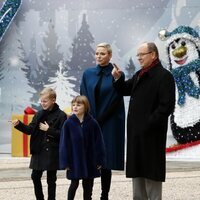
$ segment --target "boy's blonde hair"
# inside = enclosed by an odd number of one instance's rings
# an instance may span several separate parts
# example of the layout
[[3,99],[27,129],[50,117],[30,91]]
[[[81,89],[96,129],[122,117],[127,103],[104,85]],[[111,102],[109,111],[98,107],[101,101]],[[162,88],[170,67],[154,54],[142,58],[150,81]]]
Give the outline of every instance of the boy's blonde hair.
[[83,104],[85,109],[85,113],[89,113],[90,109],[90,105],[88,100],[86,96],[82,95],[79,95],[75,97],[74,98],[71,102],[71,108],[73,105],[73,103],[78,103]]
[[108,53],[111,54],[112,54],[112,50],[111,45],[105,42],[101,43],[100,43],[95,47],[102,47],[106,49],[107,49]]
[[55,90],[52,89],[52,88],[46,87],[48,88],[44,88],[40,93],[40,97],[44,95],[49,95],[47,96],[51,99],[55,99],[54,98],[56,99],[56,95],[57,97]]

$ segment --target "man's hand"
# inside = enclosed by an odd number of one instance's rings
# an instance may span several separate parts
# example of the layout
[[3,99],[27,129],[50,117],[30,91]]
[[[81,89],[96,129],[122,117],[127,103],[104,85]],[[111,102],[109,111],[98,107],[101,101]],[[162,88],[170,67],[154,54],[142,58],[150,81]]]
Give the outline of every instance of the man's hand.
[[111,72],[113,77],[114,77],[115,80],[117,80],[121,77],[122,71],[120,69],[117,65],[113,63],[113,68],[112,72]]

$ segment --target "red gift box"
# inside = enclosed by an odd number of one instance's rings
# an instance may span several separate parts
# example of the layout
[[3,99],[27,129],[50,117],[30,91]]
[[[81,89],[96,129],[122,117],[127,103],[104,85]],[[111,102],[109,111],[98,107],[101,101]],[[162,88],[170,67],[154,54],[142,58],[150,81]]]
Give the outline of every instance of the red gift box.
[[[12,156],[19,157],[29,157],[30,155],[30,148],[29,150],[30,142],[30,135],[27,135],[19,131],[13,127],[12,128]],[[21,121],[23,121],[23,123],[27,125],[31,122],[33,117],[36,112],[35,110],[30,107],[27,107],[24,111],[25,114],[23,115],[13,115],[11,120],[18,119]]]

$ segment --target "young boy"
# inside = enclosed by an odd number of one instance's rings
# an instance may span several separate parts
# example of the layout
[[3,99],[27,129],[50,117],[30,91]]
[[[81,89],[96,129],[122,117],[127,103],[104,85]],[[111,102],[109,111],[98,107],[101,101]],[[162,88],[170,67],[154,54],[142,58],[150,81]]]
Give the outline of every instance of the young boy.
[[56,200],[56,189],[57,169],[59,169],[59,149],[60,131],[63,124],[67,117],[65,113],[59,109],[59,107],[56,103],[56,92],[50,88],[46,88],[41,91],[40,96],[40,101],[42,109],[35,114],[30,124],[26,125],[17,119],[13,120],[12,123],[16,129],[28,135],[31,135],[30,142],[30,152],[32,155],[30,163],[30,167],[32,171],[31,177],[33,181],[35,194],[37,200],[44,200],[44,197],[42,187],[41,178],[44,170],[48,171],[47,172],[48,196],[49,200]]

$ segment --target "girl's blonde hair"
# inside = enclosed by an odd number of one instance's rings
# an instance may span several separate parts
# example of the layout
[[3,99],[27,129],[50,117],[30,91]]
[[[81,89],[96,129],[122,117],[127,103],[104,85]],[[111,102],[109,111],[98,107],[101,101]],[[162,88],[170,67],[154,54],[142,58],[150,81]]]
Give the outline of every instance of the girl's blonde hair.
[[51,99],[55,99],[54,98],[56,99],[56,95],[57,97],[55,90],[52,89],[52,88],[46,87],[48,88],[44,88],[40,93],[40,97],[44,95],[49,95],[47,96]]
[[90,105],[88,100],[86,96],[82,95],[79,95],[75,97],[74,98],[71,102],[71,109],[73,105],[73,103],[76,103],[83,104],[85,109],[85,113],[89,113],[90,109]]

